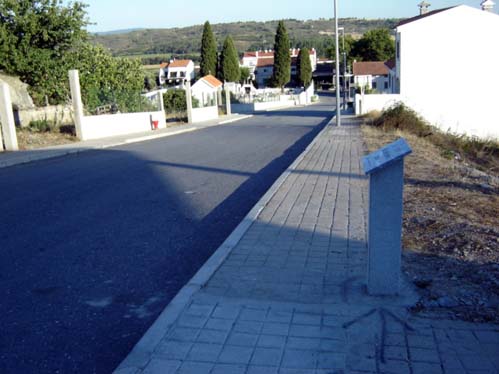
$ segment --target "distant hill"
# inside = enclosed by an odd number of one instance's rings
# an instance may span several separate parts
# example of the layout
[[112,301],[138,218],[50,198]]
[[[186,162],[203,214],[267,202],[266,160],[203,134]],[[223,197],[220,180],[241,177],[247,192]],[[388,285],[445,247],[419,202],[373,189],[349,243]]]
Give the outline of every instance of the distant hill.
[[[100,43],[110,50],[115,56],[148,55],[156,54],[173,55],[182,55],[195,54],[199,52],[203,25],[197,25],[183,28],[155,29],[143,29],[119,32],[92,34],[92,40],[96,43]],[[219,44],[221,46],[226,35],[231,35],[239,52],[258,49],[273,49],[274,37],[278,21],[269,21],[265,22],[241,22],[217,24],[211,25]],[[334,35],[334,21],[330,19],[309,20],[305,21],[293,19],[289,19],[285,22],[293,47],[314,47],[318,50],[319,56],[323,56]],[[401,20],[395,19],[367,19],[347,18],[340,20],[340,26],[345,27],[346,33],[359,37],[367,31],[376,28],[392,28]]]
[[142,30],[145,28],[132,28],[128,29],[114,30],[102,32],[96,32],[95,35],[114,35],[130,33],[136,31]]

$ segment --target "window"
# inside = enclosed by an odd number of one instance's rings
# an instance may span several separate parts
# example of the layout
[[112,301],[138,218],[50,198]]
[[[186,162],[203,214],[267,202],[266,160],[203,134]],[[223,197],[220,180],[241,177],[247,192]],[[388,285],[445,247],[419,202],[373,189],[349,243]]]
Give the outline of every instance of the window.
[[177,72],[170,72],[170,78],[177,78]]
[[384,89],[387,90],[388,88],[388,81],[385,81],[384,84]]
[[373,89],[377,89],[377,82],[372,82],[372,87]]
[[398,39],[396,46],[396,53],[397,59],[400,59],[400,42]]

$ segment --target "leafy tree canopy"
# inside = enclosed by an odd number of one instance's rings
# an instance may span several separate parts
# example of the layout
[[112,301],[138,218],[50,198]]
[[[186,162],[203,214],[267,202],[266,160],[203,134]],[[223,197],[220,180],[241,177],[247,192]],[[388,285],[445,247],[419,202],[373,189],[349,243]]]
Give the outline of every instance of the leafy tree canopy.
[[312,80],[312,69],[309,50],[306,48],[302,48],[298,56],[298,64],[297,68],[298,75],[297,77],[300,84],[307,88]]
[[283,21],[279,21],[276,31],[274,49],[274,65],[272,81],[275,86],[282,89],[291,79],[291,66],[290,43],[287,31]]
[[200,71],[202,76],[205,76],[209,74],[216,75],[217,69],[217,44],[210,24],[207,20],[204,25],[202,37],[201,48],[201,54]]
[[230,82],[235,82],[239,81],[241,73],[240,70],[239,58],[238,54],[231,37],[228,35],[224,42],[223,48],[221,56],[221,62],[220,77],[223,81]]
[[115,102],[120,102],[120,110],[132,110],[130,100],[125,100],[123,91],[129,96],[139,97],[144,83],[144,75],[139,61],[128,59],[115,59],[100,46],[94,46],[88,43],[86,5],[78,1],[65,6],[62,0],[0,0],[0,69],[8,73],[19,76],[21,80],[28,84],[35,103],[40,104],[45,103],[45,97],[52,104],[67,102],[69,98],[68,70],[76,69],[80,70],[82,97],[85,105],[90,109],[103,103],[105,99],[111,99]]
[[376,30],[371,30],[365,33],[361,39],[354,43],[352,51],[352,55],[357,57],[357,59],[367,61],[385,61],[395,57],[395,42],[388,29],[374,29]]

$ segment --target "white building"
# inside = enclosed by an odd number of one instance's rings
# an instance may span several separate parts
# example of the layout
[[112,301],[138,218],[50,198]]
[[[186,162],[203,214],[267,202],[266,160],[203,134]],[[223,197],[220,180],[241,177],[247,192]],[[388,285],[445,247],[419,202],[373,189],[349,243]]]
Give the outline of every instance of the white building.
[[491,11],[494,3],[490,0],[482,1],[482,10],[463,5],[428,12],[423,6],[421,15],[401,22],[396,28],[396,71],[393,86],[393,91],[400,94],[404,101],[431,123],[445,130],[484,138],[489,137],[499,138],[499,16]]
[[380,93],[390,93],[390,67],[393,66],[393,61],[366,61],[360,62],[354,61],[353,66],[354,83],[357,87],[361,87],[365,89],[374,90]]
[[[274,51],[267,51],[245,52],[242,61],[241,66],[250,69],[251,79],[255,81],[258,87],[266,87],[273,74],[274,60]],[[292,79],[297,73],[297,60],[300,50],[301,49],[290,49],[291,61],[291,73]],[[312,73],[317,69],[317,55],[316,51],[313,47],[309,52],[312,66]]]
[[160,66],[159,79],[161,85],[166,84],[181,85],[182,87],[185,82],[193,80],[195,76],[195,68],[194,64],[192,60],[170,60],[170,62],[161,64]]
[[223,87],[223,83],[215,77],[211,75],[207,75],[196,82],[191,88],[192,96],[196,98],[199,102],[202,107],[215,105],[217,98],[218,91],[221,91]]

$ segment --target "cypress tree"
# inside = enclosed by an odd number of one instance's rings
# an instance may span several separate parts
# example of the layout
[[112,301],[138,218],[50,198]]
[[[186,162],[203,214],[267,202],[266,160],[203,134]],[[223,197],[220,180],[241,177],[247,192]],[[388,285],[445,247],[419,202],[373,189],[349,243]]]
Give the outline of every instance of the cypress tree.
[[202,76],[205,76],[209,74],[216,75],[217,71],[217,46],[215,38],[210,25],[209,21],[206,21],[204,25],[201,46],[201,54],[200,71]]
[[291,67],[290,44],[289,38],[283,21],[279,21],[276,32],[274,48],[274,66],[272,79],[274,86],[278,87],[282,89],[291,79]]
[[239,82],[241,71],[240,73],[239,57],[234,45],[232,38],[228,35],[224,42],[221,57],[221,72],[220,76],[223,81],[230,82]]
[[302,48],[300,51],[297,62],[297,76],[299,84],[307,88],[312,80],[312,69],[309,50],[306,48]]

